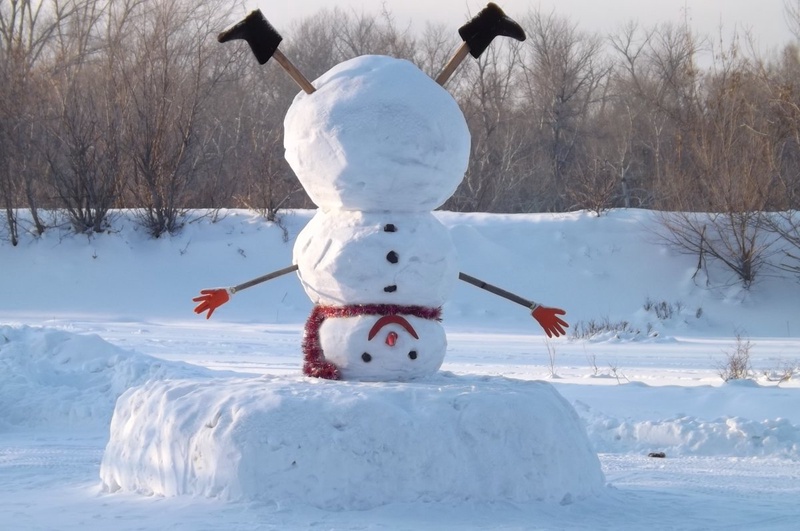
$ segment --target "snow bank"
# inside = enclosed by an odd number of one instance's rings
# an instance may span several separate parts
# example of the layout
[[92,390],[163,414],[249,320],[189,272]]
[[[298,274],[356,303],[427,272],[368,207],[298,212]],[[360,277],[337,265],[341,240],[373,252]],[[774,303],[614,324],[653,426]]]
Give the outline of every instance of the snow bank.
[[298,502],[328,509],[365,509],[393,502],[470,500],[523,502],[536,500],[565,503],[601,493],[604,481],[599,462],[572,407],[547,383],[517,381],[499,378],[464,378],[441,373],[432,379],[416,383],[377,384],[269,377],[250,379],[154,381],[121,396],[111,424],[111,436],[102,462],[101,475],[105,488],[171,496],[184,494],[208,496],[231,500],[260,500],[284,504]]
[[688,416],[680,418],[639,422],[608,419],[590,427],[593,442],[605,451],[610,450],[632,452],[663,451],[671,456],[688,455],[750,457],[759,456],[782,457],[796,459],[800,458],[800,427],[794,425],[784,418],[759,421],[734,417],[709,420]]
[[[764,275],[750,290],[738,289],[717,262],[708,262],[710,286],[693,278],[698,259],[669,249],[654,236],[659,213],[632,209],[612,211],[599,218],[587,212],[564,214],[478,214],[439,212],[434,214],[448,229],[457,249],[459,270],[535,301],[565,309],[572,330],[582,323],[627,323],[639,333],[638,340],[654,341],[649,332],[658,332],[658,342],[675,338],[758,338],[797,337],[800,330],[800,283],[789,273]],[[192,300],[202,288],[234,285],[290,265],[295,238],[315,213],[307,210],[285,211],[280,222],[287,228],[289,241],[284,241],[282,228],[246,210],[224,210],[219,218],[209,215],[186,225],[180,234],[151,240],[136,228],[131,211],[116,211],[111,232],[87,237],[50,229],[38,238],[26,233],[17,248],[0,239],[0,323],[37,324],[54,320],[75,321],[159,322],[182,320],[204,321],[192,312]],[[312,305],[296,275],[287,275],[236,294],[236,298],[213,314],[213,323],[304,323]],[[506,300],[458,281],[444,306],[443,323],[448,332],[461,330],[543,334],[528,312]],[[666,305],[667,319],[644,309],[649,301],[653,306]],[[192,211],[192,218],[208,212]]]
[[132,386],[139,385],[152,378],[173,378],[208,377],[215,372],[180,362],[169,362],[117,348],[95,335],[79,335],[42,328],[0,326],[0,428],[96,429],[107,430],[118,396]]
[[[793,424],[790,419],[778,417],[756,420],[742,416],[699,417],[695,415],[683,415],[655,420],[617,417],[600,412],[586,404],[579,401],[574,404],[584,423],[593,446],[600,453],[634,453],[645,454],[655,451],[665,452],[669,456],[779,457],[796,460],[800,459],[800,425]],[[709,402],[709,393],[724,394],[724,389],[713,389],[693,388],[687,397],[698,403]],[[765,396],[761,398],[775,404],[774,396]],[[789,390],[789,401],[793,403],[796,399]],[[732,399],[724,399],[729,406],[736,402]],[[758,401],[759,396],[753,395],[750,399]],[[743,413],[742,408],[735,408]]]

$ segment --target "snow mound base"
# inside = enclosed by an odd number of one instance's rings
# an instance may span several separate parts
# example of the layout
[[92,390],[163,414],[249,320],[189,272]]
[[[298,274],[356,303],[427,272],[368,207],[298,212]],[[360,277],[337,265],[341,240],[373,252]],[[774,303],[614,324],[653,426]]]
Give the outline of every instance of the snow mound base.
[[0,326],[0,428],[10,428],[107,429],[118,397],[130,387],[139,385],[152,378],[173,378],[210,377],[213,371],[179,362],[168,362],[117,347],[94,335],[81,335],[45,328]]
[[300,503],[333,510],[366,509],[394,502],[435,501],[490,501],[567,503],[602,493],[604,479],[599,462],[573,409],[549,384],[494,378],[462,378],[443,373],[422,382],[389,384],[266,377],[255,379],[153,381],[125,393],[118,402],[111,425],[111,436],[102,461],[101,476],[105,488],[168,496],[197,495],[232,500],[259,500],[283,504]]

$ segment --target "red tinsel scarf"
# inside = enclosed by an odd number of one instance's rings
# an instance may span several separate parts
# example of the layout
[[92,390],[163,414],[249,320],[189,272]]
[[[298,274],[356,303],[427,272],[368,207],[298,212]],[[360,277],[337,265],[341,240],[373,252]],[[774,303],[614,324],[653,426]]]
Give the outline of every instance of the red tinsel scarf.
[[326,379],[337,380],[342,377],[337,366],[324,358],[319,336],[319,330],[324,320],[330,317],[353,317],[367,315],[385,316],[390,315],[408,315],[425,319],[441,321],[441,307],[410,306],[383,304],[370,304],[368,305],[329,306],[315,306],[310,315],[305,326],[305,333],[302,345],[304,356],[304,364],[303,371],[304,375]]

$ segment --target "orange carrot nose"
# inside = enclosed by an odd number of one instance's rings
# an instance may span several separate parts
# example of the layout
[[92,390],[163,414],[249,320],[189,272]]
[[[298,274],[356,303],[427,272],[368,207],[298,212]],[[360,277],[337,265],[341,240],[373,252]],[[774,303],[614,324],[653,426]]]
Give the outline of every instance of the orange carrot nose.
[[393,347],[396,343],[398,336],[399,335],[395,332],[392,331],[387,334],[386,339],[385,341],[388,346]]

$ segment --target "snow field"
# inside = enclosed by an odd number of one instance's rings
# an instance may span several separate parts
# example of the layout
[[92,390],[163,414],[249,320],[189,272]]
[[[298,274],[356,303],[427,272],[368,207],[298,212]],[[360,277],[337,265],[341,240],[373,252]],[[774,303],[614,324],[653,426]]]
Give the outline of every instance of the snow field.
[[[187,496],[166,497],[103,489],[100,472],[115,402],[127,389],[173,385],[177,381],[200,387],[213,380],[268,381],[277,377],[296,384],[302,363],[299,346],[310,304],[298,280],[291,275],[239,294],[208,322],[191,314],[191,299],[201,287],[234,284],[290,264],[293,239],[312,213],[293,211],[286,218],[290,239],[283,243],[280,229],[246,212],[232,211],[215,224],[206,219],[188,225],[183,234],[154,242],[140,235],[125,216],[118,216],[113,233],[86,238],[51,232],[13,247],[0,243],[0,398],[0,528],[82,530],[89,528],[120,529],[415,529],[794,529],[800,517],[799,399],[797,378],[780,383],[763,375],[800,358],[798,288],[795,278],[767,277],[747,293],[732,287],[710,288],[692,283],[693,259],[666,250],[650,237],[648,212],[615,212],[599,219],[587,214],[506,216],[436,213],[455,240],[464,271],[538,300],[565,307],[570,324],[589,319],[626,320],[644,329],[651,323],[659,336],[610,334],[597,339],[548,341],[557,354],[552,377],[546,342],[526,313],[471,286],[458,284],[443,314],[449,345],[442,371],[468,382],[546,380],[574,408],[601,463],[608,487],[600,494],[565,505],[548,502],[393,502],[361,511],[332,511],[308,505]],[[743,329],[752,341],[753,381],[722,383],[716,368]],[[664,321],[642,307],[646,299],[683,303],[685,312]],[[646,458],[653,450],[666,452],[666,459]],[[721,279],[724,273],[711,265],[710,276]],[[701,319],[693,318],[696,307],[704,308]]]

